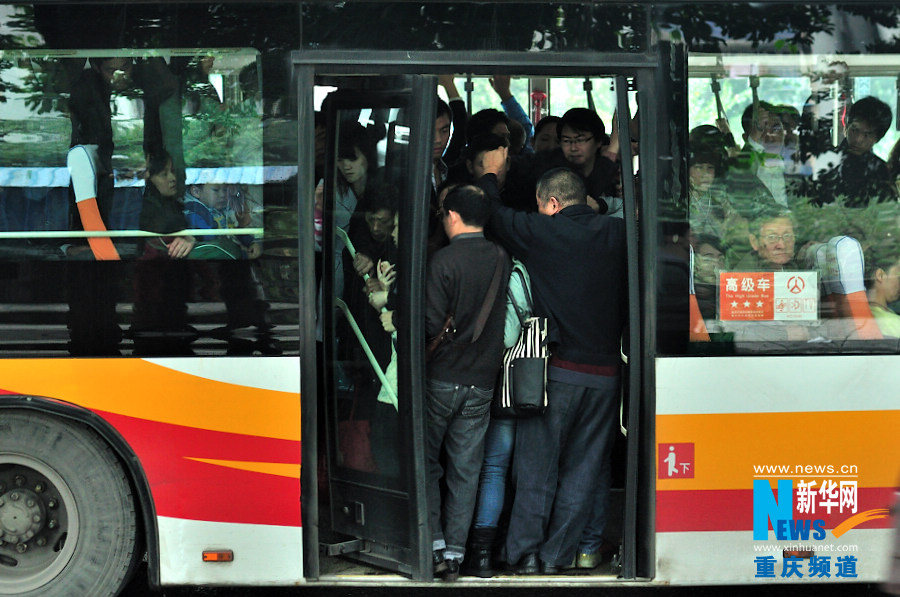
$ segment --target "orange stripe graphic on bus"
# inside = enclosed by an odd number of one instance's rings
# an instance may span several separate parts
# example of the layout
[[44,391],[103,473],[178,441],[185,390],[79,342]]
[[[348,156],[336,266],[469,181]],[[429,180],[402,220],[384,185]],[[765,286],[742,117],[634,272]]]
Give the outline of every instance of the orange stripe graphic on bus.
[[[299,393],[279,391],[224,382],[178,371],[147,360],[131,359],[53,360],[54,375],[47,375],[47,361],[40,359],[0,360],[0,377],[3,381],[3,389],[11,393],[49,397],[73,403],[89,409],[116,413],[144,419],[204,429],[294,440],[300,440],[300,404]],[[210,367],[238,366],[226,359],[217,363],[207,360]]]

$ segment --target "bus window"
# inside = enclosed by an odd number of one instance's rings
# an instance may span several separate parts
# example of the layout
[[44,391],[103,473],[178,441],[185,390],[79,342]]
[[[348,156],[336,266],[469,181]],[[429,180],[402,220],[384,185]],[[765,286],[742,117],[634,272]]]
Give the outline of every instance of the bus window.
[[673,307],[670,312],[686,314],[660,337],[678,341],[678,328],[691,339],[691,350],[753,353],[875,351],[896,351],[899,318],[889,306],[898,299],[894,275],[900,254],[892,235],[899,214],[894,176],[886,161],[899,136],[893,125],[896,111],[896,77],[888,73],[898,62],[898,56],[804,56],[802,60],[784,56],[694,54],[690,57],[687,201],[661,227],[663,254],[669,265],[681,261],[682,291],[690,285],[689,304]]
[[17,285],[14,302],[65,306],[66,328],[49,334],[55,339],[44,348],[21,342],[12,344],[22,351],[64,350],[73,355],[186,355],[209,349],[230,354],[277,353],[283,350],[273,331],[279,303],[296,301],[296,275],[283,262],[296,258],[296,219],[279,193],[266,200],[266,188],[282,187],[296,178],[296,158],[282,162],[263,159],[263,87],[259,52],[251,48],[143,51],[6,51],[0,74],[8,89],[0,124],[3,151],[0,155],[0,259],[14,264],[25,284]]

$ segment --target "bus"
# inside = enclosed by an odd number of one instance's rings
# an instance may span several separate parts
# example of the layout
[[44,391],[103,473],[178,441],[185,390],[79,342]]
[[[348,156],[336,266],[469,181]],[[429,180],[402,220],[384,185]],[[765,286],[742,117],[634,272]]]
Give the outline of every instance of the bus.
[[[0,2],[0,595],[117,595],[140,568],[151,586],[297,586],[300,592],[327,585],[434,583],[424,455],[424,283],[436,105],[454,87],[470,113],[501,106],[490,81],[503,75],[531,124],[574,107],[591,107],[620,138],[618,210],[627,230],[628,325],[622,339],[622,395],[606,536],[614,554],[596,568],[543,576],[463,577],[460,586],[576,586],[879,582],[887,577],[893,536],[889,510],[900,467],[899,342],[886,323],[897,300],[897,165],[900,10],[892,3],[486,1]],[[347,295],[348,179],[338,173],[342,139],[362,130],[370,141],[366,172],[398,193],[396,259],[398,302],[393,369],[372,350],[375,335]],[[891,114],[862,156],[874,166],[856,187],[883,179],[882,194],[855,203],[853,186],[832,200],[851,136],[876,117],[853,106],[871,96]],[[372,390],[389,394],[390,422],[377,417]],[[713,182],[697,183],[696,165],[706,165]],[[715,206],[719,235],[703,230]],[[389,449],[389,467],[375,456]]]

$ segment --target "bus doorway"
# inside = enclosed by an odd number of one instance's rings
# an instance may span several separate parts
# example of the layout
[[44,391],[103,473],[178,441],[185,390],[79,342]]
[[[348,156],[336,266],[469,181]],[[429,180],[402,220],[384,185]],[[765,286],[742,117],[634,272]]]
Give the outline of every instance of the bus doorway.
[[[310,207],[301,212],[311,214],[322,203],[322,293],[334,302],[323,310],[323,357],[317,374],[322,380],[317,407],[326,411],[318,427],[318,446],[327,456],[317,484],[304,480],[307,578],[332,581],[349,580],[378,572],[342,566],[339,561],[361,562],[417,580],[432,580],[431,545],[424,494],[423,450],[422,401],[424,394],[423,317],[426,232],[437,77],[405,75],[413,67],[392,61],[350,64],[338,53],[295,53],[302,119],[310,124],[324,113],[324,183],[301,190],[301,201]],[[339,202],[353,186],[353,161],[377,164],[379,174],[366,182],[366,194],[385,181],[396,186],[398,242],[384,251],[395,251],[401,318],[397,344],[367,352],[359,338],[367,336],[362,327],[357,331],[346,315],[354,310],[335,293],[337,250],[345,252],[340,264],[355,271],[353,234],[338,231]],[[656,142],[650,142],[659,130],[652,110],[639,111],[638,89],[654,85],[653,64],[617,66],[602,70],[594,63],[566,69],[566,78],[582,89],[569,105],[557,103],[560,114],[568,108],[589,106],[591,93],[584,79],[595,80],[593,89],[610,89],[612,102],[601,118],[611,124],[613,112],[624,116],[615,120],[618,136],[633,142],[620,144],[621,179],[616,210],[627,222],[629,262],[635,265],[628,278],[630,325],[622,346],[639,346],[640,330],[638,278],[641,261],[637,251],[637,189],[641,187],[645,200],[654,196]],[[641,361],[623,348],[621,436],[617,443],[614,482],[607,528],[611,539],[604,565],[565,572],[567,581],[584,582],[649,577],[651,531],[648,481],[639,474],[640,462],[650,459],[645,439],[640,436],[647,412],[642,407]],[[379,463],[378,415],[369,418],[369,441],[357,444],[363,455],[349,453],[351,437],[360,435],[360,404],[366,391],[377,403],[386,404],[383,388],[391,382],[391,364],[396,353],[397,406],[403,426],[397,438],[407,471],[392,480],[385,477]],[[529,73],[527,80],[548,81],[559,68],[545,64],[518,64],[511,58],[489,66],[465,61],[462,67],[485,84],[494,72]],[[352,131],[376,132],[374,159],[350,139]],[[306,151],[305,169],[313,178],[314,132],[301,137],[301,159]],[[445,67],[425,58],[415,67],[421,72],[441,72]],[[312,491],[317,492],[315,545],[311,541]],[[305,385],[304,417],[310,416],[312,389]],[[375,223],[362,221],[357,229],[372,238]],[[644,140],[639,174],[633,151]],[[303,460],[307,471],[318,465],[306,450]],[[374,221],[381,209],[359,214]],[[351,359],[345,350],[352,346],[362,355]],[[344,297],[354,280],[344,275]],[[407,403],[409,420],[403,420],[403,402]],[[369,329],[382,333],[374,321]],[[376,528],[389,520],[391,528]]]
[[[318,446],[323,473],[317,482],[320,573],[331,576],[348,570],[334,556],[383,569],[417,580],[430,579],[430,547],[425,520],[421,405],[423,370],[420,352],[409,347],[422,344],[420,328],[412,323],[421,319],[422,290],[414,271],[423,269],[422,255],[410,249],[418,244],[415,221],[424,218],[424,208],[415,199],[427,191],[427,168],[418,164],[427,138],[419,132],[432,127],[433,103],[413,98],[427,98],[422,77],[317,77],[318,88],[328,90],[319,109],[323,175],[316,183],[313,213],[321,275],[317,300],[318,381]],[[387,275],[392,276],[379,293],[373,289]],[[389,328],[384,320],[397,312]]]

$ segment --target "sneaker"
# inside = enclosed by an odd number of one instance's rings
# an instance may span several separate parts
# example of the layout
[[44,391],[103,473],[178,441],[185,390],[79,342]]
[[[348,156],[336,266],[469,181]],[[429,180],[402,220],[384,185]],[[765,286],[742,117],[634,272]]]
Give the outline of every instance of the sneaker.
[[584,552],[580,552],[577,556],[576,563],[576,567],[580,569],[592,569],[598,566],[602,561],[601,553],[597,552],[588,553]]

